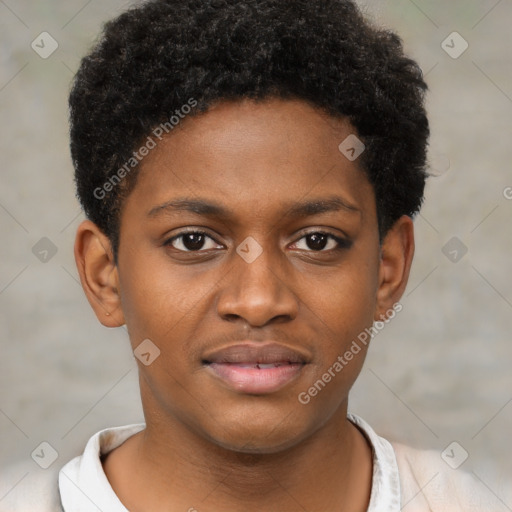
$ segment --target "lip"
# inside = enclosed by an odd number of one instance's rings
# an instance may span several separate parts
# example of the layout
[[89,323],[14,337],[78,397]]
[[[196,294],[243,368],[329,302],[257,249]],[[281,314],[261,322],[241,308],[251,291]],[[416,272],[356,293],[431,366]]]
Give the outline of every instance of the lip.
[[278,391],[297,378],[305,365],[309,363],[309,357],[299,351],[274,342],[241,342],[215,351],[205,355],[202,362],[212,374],[219,378],[229,387],[239,392],[249,394],[268,394]]

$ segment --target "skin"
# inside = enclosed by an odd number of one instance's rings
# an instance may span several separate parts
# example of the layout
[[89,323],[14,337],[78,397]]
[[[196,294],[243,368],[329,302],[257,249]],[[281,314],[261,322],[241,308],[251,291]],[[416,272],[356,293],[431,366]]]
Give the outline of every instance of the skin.
[[[370,497],[372,474],[372,452],[364,436],[346,417],[349,391],[360,372],[366,353],[365,347],[306,405],[299,403],[298,394],[308,390],[365,329],[391,309],[404,293],[414,252],[413,224],[409,216],[399,218],[380,246],[374,189],[356,161],[350,162],[337,147],[354,129],[347,120],[335,119],[302,101],[272,99],[261,102],[221,102],[204,114],[186,119],[142,161],[138,181],[122,209],[118,265],[114,261],[109,241],[93,222],[84,221],[77,230],[75,256],[83,288],[100,322],[109,328],[127,324],[133,350],[148,337],[160,350],[160,356],[147,366],[138,361],[141,393],[147,428],[111,452],[103,462],[105,472],[117,496],[130,511],[240,511],[366,511]],[[243,394],[227,386],[203,365],[204,353],[243,340],[274,340],[309,356],[299,375],[279,391],[265,395]],[[147,216],[154,207],[184,197],[217,203],[230,211],[228,217],[213,217],[186,211],[158,210],[158,214]],[[286,214],[296,203],[335,197],[341,198],[350,207],[303,217]],[[264,251],[251,264],[244,260],[235,250],[250,235]],[[202,243],[186,245],[184,237],[165,243],[185,229],[207,231]],[[323,231],[349,241],[339,249],[335,239],[316,240],[309,235]]]

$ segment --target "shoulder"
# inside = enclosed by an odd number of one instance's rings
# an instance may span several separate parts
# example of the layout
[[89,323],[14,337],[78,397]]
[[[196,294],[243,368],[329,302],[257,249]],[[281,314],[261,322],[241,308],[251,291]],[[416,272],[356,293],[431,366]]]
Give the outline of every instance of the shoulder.
[[[103,472],[100,456],[109,452],[121,444],[128,438],[146,427],[144,423],[108,428],[95,433],[88,441],[82,454],[72,459],[64,465],[59,465],[56,461],[46,469],[40,468],[31,458],[0,469],[0,512],[62,512],[66,510],[89,510],[90,504],[85,501],[85,505],[81,506],[76,505],[85,499],[81,486],[90,486],[89,495],[96,495],[107,496],[107,506],[100,508],[105,511],[112,510],[110,503],[116,499]],[[122,510],[118,503],[118,510]]]
[[15,463],[0,470],[0,512],[62,512],[59,494],[58,482],[59,466],[54,464],[47,469],[40,469],[33,461]]
[[469,473],[459,468],[455,469],[449,463],[457,454],[452,451],[443,459],[442,454],[435,450],[421,450],[404,445],[400,443],[392,442],[391,444],[395,452],[399,472],[402,498],[402,511],[407,512],[413,512],[417,510],[431,510],[435,512],[453,512],[463,510],[467,512],[480,512],[484,510],[498,512],[510,510],[484,483]]

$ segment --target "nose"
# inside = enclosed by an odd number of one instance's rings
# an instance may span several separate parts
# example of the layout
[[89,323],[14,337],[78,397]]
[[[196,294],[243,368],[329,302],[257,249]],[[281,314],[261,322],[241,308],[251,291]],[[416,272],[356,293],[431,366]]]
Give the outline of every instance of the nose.
[[273,255],[270,250],[263,249],[262,253],[253,261],[244,259],[238,253],[234,254],[234,265],[231,271],[223,281],[223,286],[218,297],[217,306],[218,313],[224,320],[233,321],[243,318],[250,326],[261,327],[272,322],[287,322],[296,318],[299,306],[297,298],[291,289],[292,284],[290,274],[286,270],[278,255]]

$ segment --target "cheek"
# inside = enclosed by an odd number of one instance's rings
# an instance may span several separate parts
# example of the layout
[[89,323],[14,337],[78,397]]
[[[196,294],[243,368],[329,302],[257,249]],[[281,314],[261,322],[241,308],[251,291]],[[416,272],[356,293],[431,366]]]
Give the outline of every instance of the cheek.
[[375,272],[365,271],[358,272],[347,267],[347,271],[338,273],[338,280],[325,287],[326,293],[317,293],[313,298],[315,305],[314,311],[319,344],[315,347],[315,363],[298,396],[298,402],[306,407],[313,416],[329,418],[347,398],[350,390],[358,376],[364,363],[371,337],[369,333],[373,322],[373,311],[376,293],[376,282]]
[[148,330],[160,326],[170,326],[176,321],[176,317],[183,316],[187,311],[188,303],[193,303],[197,288],[193,286],[183,277],[183,273],[172,271],[172,267],[165,262],[161,248],[150,251],[125,250],[123,258],[119,260],[119,276],[122,307],[128,327]]
[[332,389],[349,389],[360,372],[371,338],[368,333],[373,323],[373,315],[376,303],[376,296],[378,285],[378,268],[375,262],[364,263],[355,256],[323,287],[311,288],[317,290],[312,296],[310,291],[311,310],[315,315],[318,337],[316,352],[318,364],[315,369],[313,378],[318,379],[325,375],[325,380],[334,381],[328,385]]
[[378,272],[377,263],[366,264],[362,262],[354,261],[346,264],[341,270],[326,281],[324,287],[317,287],[315,292],[311,299],[315,305],[315,309],[331,328],[333,332],[339,334],[346,339],[346,335],[353,335],[372,324],[378,288]]
[[[194,336],[209,319],[215,320],[215,315],[212,311],[213,297],[218,286],[218,272],[193,272],[173,267],[161,258],[145,258],[126,260],[124,271],[120,273],[121,299],[124,315],[133,351],[144,339],[150,339],[160,350],[159,362],[165,361],[165,365],[173,375],[178,376],[182,380],[186,378],[187,369],[196,362],[198,346]],[[151,373],[152,368],[142,367],[142,371]],[[163,378],[156,373],[155,378]]]
[[178,290],[182,289],[169,273],[165,266],[160,263],[150,260],[142,255],[132,252],[119,262],[120,270],[120,291],[122,308],[132,343],[135,344],[139,338],[159,339],[164,331],[169,329],[176,323],[179,316],[183,316],[183,306],[180,301]]

